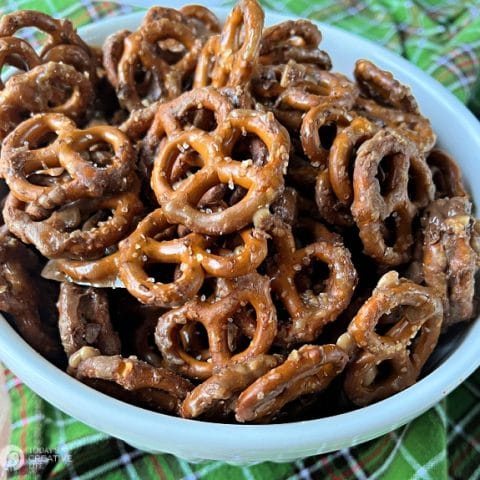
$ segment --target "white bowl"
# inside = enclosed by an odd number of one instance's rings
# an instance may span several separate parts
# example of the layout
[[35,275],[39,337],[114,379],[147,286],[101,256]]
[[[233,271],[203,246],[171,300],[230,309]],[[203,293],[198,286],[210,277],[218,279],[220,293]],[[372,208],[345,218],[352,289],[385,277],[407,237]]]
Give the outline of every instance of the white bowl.
[[[55,367],[32,350],[8,324],[4,318],[0,316],[0,356],[7,366],[38,394],[63,411],[99,430],[124,440],[135,447],[153,452],[167,452],[191,461],[203,459],[219,460],[237,464],[267,461],[288,461],[355,445],[386,433],[404,424],[427,410],[461,383],[479,366],[478,339],[480,335],[480,321],[473,322],[465,331],[465,335],[454,339],[459,345],[438,368],[410,388],[376,404],[351,412],[322,419],[275,425],[239,425],[215,424],[178,418],[148,411],[119,401],[104,395],[80,383]],[[474,198],[480,200],[480,182],[474,180],[480,178],[480,164],[477,157],[480,150],[480,130],[478,122],[468,110],[441,85],[404,59],[368,41],[328,25],[320,25],[325,38],[322,46],[331,54],[335,70],[350,74],[356,59],[366,57],[395,74],[401,81],[411,86],[424,114],[430,118],[442,145],[459,161]],[[82,29],[81,34],[88,42],[100,44],[109,33],[125,28],[134,29],[143,17],[141,13],[110,19]],[[284,16],[266,12],[266,23],[271,24],[287,20]],[[228,9],[212,8],[221,18],[225,18]],[[176,2],[163,1],[166,5],[179,6]]]

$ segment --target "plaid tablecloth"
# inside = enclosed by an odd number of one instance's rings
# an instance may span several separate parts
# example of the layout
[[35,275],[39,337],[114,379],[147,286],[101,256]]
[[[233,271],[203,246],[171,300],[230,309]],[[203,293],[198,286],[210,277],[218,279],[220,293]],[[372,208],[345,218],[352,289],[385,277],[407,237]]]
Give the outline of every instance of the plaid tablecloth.
[[[190,464],[171,455],[149,455],[89,427],[64,414],[37,396],[10,372],[6,371],[7,380],[6,387],[12,400],[13,410],[11,443],[24,452],[52,452],[51,461],[46,464],[36,461],[34,455],[26,456],[31,460],[17,475],[33,478],[116,479],[122,478],[139,479],[153,478],[170,479],[309,479],[313,478],[348,479],[462,479],[480,479],[480,369],[442,402],[409,424],[385,436],[357,447],[285,464],[266,463],[244,468],[230,466],[217,462]],[[480,65],[480,2],[448,0],[336,0],[265,0],[264,5],[274,10],[293,13],[327,22],[369,38],[406,57],[444,84],[462,101],[478,112],[480,105],[479,73]],[[31,8],[72,19],[78,27],[103,17],[132,12],[132,8],[87,0],[0,0],[0,12]]]

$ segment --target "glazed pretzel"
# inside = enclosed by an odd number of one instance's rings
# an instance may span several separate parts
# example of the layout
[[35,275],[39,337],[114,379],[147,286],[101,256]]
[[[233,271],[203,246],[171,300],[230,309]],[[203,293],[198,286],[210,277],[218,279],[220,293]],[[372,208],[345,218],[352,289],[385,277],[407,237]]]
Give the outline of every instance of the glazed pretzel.
[[168,394],[176,400],[175,410],[179,409],[181,402],[193,387],[189,381],[168,369],[161,367],[155,367],[134,357],[123,358],[119,355],[111,356],[104,356],[97,350],[84,346],[80,351],[69,358],[70,369],[78,379],[99,379],[114,382],[126,390],[135,392],[150,389],[159,390]]
[[[362,406],[387,397],[413,384],[418,377],[423,366],[435,347],[439,336],[443,318],[442,302],[432,290],[418,285],[406,279],[399,279],[396,271],[390,271],[381,278],[371,297],[360,309],[348,328],[349,340],[354,342],[358,350],[346,371],[344,389],[350,400],[357,405]],[[382,335],[376,332],[377,324],[382,322],[392,324],[386,333]],[[381,373],[380,366],[384,362],[390,369],[386,379]]]
[[430,121],[421,115],[402,111],[380,105],[372,100],[359,97],[356,100],[355,110],[380,126],[395,129],[415,143],[421,152],[428,152],[432,149],[436,142],[437,137],[432,128]]
[[[250,223],[255,212],[260,208],[271,204],[283,187],[283,173],[287,163],[290,144],[288,134],[271,115],[248,110],[232,110],[216,138],[195,128],[185,131],[164,143],[155,160],[151,183],[157,199],[169,221],[186,225],[190,229],[197,232],[214,235],[230,233],[238,230]],[[196,208],[198,202],[207,190],[220,183],[242,187],[248,191],[239,202],[221,211],[203,212]],[[232,150],[237,142],[245,132],[260,137],[269,152],[263,165],[256,165],[252,162],[231,160]],[[200,167],[198,171],[172,186],[168,180],[179,153],[191,149],[194,154],[195,166]]]
[[[119,100],[124,107],[131,111],[141,108],[161,98],[174,98],[181,93],[183,79],[195,68],[196,60],[201,48],[201,40],[195,37],[186,25],[164,18],[146,23],[139,30],[123,38],[123,52],[117,68],[118,76],[116,83],[116,87]],[[157,42],[173,39],[184,47],[186,52],[181,59],[172,64],[160,56],[156,50]],[[147,85],[142,86],[141,90],[146,90],[144,95],[140,92],[134,75],[139,68],[144,69]]]
[[323,70],[330,70],[332,65],[329,55],[324,51],[317,49],[322,39],[321,33],[313,23],[307,20],[298,20],[296,21],[287,21],[277,25],[265,29],[263,33],[259,62],[265,65],[276,65],[289,62],[291,60],[301,63],[313,64]]
[[0,311],[10,314],[13,318],[13,324],[25,340],[37,351],[48,359],[58,364],[60,359],[63,359],[62,350],[57,330],[52,322],[56,318],[55,299],[50,294],[52,289],[48,282],[44,281],[39,277],[40,268],[40,261],[36,254],[8,233],[3,225],[0,232]]
[[[267,353],[276,335],[277,323],[275,312],[270,295],[269,280],[255,273],[236,279],[236,289],[222,298],[211,298],[205,301],[195,298],[179,308],[169,311],[159,319],[155,335],[155,341],[164,358],[172,368],[191,378],[206,379],[228,364],[235,362],[242,362],[257,355]],[[255,333],[248,346],[241,352],[232,352],[229,347],[227,326],[235,313],[247,304],[251,305],[256,313],[256,328]],[[207,331],[210,356],[209,360],[197,360],[182,348],[179,338],[179,332],[182,327],[189,322],[200,322]]]
[[235,86],[247,84],[250,80],[259,55],[264,16],[262,9],[256,0],[242,0],[233,8],[224,25],[221,34],[210,37],[203,47],[195,73],[194,88],[210,85],[217,88],[228,86]]
[[[410,248],[413,242],[412,222],[419,209],[426,206],[434,197],[434,188],[430,171],[425,161],[419,154],[414,144],[406,138],[392,130],[382,130],[363,144],[358,151],[354,171],[354,199],[351,210],[356,223],[360,231],[360,236],[367,254],[381,263],[392,266],[407,262],[410,257]],[[393,240],[387,236],[392,234],[386,221],[390,218],[394,223]],[[376,177],[383,173],[384,178],[380,180]],[[385,164],[386,171],[379,170]]]
[[63,347],[68,357],[84,346],[94,346],[105,355],[113,355],[120,354],[121,348],[119,336],[112,326],[110,318],[108,298],[104,289],[86,288],[67,283],[60,283],[60,295],[57,303],[59,315],[59,329]]
[[220,33],[221,29],[221,25],[219,20],[214,13],[207,8],[200,5],[188,5],[181,7],[179,11],[185,16],[192,26],[194,26],[197,36],[206,37],[211,35]]
[[213,375],[199,385],[189,393],[183,402],[181,408],[181,416],[185,418],[194,418],[214,409],[218,410],[222,406],[226,404],[227,410],[232,410],[233,405],[239,394],[257,379],[278,365],[281,361],[281,357],[272,355],[259,355],[240,363],[236,363],[228,364],[217,373]]
[[[29,43],[22,39],[14,37],[5,37],[0,39],[0,72],[7,65],[9,65],[20,69],[26,71],[30,70],[40,64],[41,60]],[[4,89],[4,83],[0,80],[0,90]]]
[[[332,322],[348,306],[357,282],[357,276],[350,257],[350,252],[346,249],[338,236],[331,233],[320,224],[314,222],[304,225],[313,233],[314,241],[303,248],[297,249],[291,227],[277,223],[270,232],[276,251],[275,266],[272,273],[272,290],[288,312],[291,318],[287,323],[280,325],[277,340],[283,344],[314,341],[327,323]],[[300,291],[295,281],[301,273],[302,269],[309,266],[314,258],[328,265],[329,271],[329,276],[324,288],[316,292],[315,278],[309,278],[309,284],[304,292]]]
[[444,313],[444,328],[448,328],[454,323],[469,320],[474,317],[475,275],[478,269],[478,253],[474,248],[474,220],[471,215],[472,205],[468,198],[463,196],[436,200],[426,208],[422,221],[424,234],[423,253],[423,274],[426,285],[432,288],[443,299]]
[[352,121],[352,117],[344,110],[333,108],[326,108],[323,104],[309,110],[303,120],[301,128],[301,141],[305,153],[314,166],[319,166],[324,168],[328,166],[328,158],[331,145],[324,144],[319,130],[323,127],[327,126],[335,130],[335,136],[339,134],[343,129],[349,126]]
[[461,171],[456,161],[443,150],[436,148],[430,151],[426,159],[428,165],[432,172],[432,176],[435,187],[435,198],[438,198],[462,196],[468,197],[468,194],[463,183]]
[[409,87],[403,85],[397,80],[393,76],[390,72],[381,69],[370,61],[362,59],[357,61],[355,65],[354,74],[356,80],[362,92],[366,97],[371,98],[379,103],[407,113],[420,114],[417,103]]
[[260,420],[264,417],[276,414],[288,403],[304,395],[321,392],[328,387],[332,380],[342,372],[348,361],[348,356],[339,348],[335,345],[304,345],[297,350],[292,351],[285,362],[269,371],[259,378],[240,394],[235,409],[235,419],[240,422],[250,422]]
[[74,120],[79,120],[84,116],[91,102],[93,94],[92,85],[88,78],[75,70],[72,66],[60,63],[50,62],[37,66],[27,72],[15,75],[6,82],[5,87],[0,93],[0,103],[3,107],[0,111],[0,139],[2,139],[19,124],[33,113],[41,113],[50,112],[63,114]]
[[[132,145],[126,136],[116,128],[108,126],[93,127],[83,130],[77,130],[71,120],[60,114],[41,114],[22,123],[5,139],[1,154],[1,161],[7,183],[15,196],[25,202],[33,202],[47,210],[74,200],[90,197],[94,198],[128,189],[134,181],[133,171],[135,163],[135,155]],[[50,133],[58,136],[54,142],[42,148],[37,148]],[[108,144],[113,153],[94,150],[95,145]],[[38,184],[39,174],[47,178],[42,185]],[[31,175],[35,176],[35,184],[30,179]]]
[[81,285],[100,288],[119,288],[124,286],[118,276],[120,255],[117,250],[116,252],[96,260],[79,260],[57,259],[50,260],[45,266],[42,271],[42,277],[59,282],[72,282]]
[[[5,221],[10,231],[26,243],[33,244],[46,258],[86,259],[103,255],[106,249],[115,245],[130,232],[134,223],[135,218],[142,210],[142,205],[135,193],[124,193],[116,195],[97,199],[80,200],[66,205],[50,213],[46,220],[34,221],[25,210],[27,205],[10,194],[6,201],[4,212]],[[108,218],[104,219],[102,210],[110,211]]]

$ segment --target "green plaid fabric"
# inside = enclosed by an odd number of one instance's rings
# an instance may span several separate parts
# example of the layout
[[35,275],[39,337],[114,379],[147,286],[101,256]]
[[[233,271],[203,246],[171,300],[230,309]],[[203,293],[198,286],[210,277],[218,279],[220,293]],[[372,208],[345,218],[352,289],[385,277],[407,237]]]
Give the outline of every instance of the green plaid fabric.
[[[25,478],[88,479],[150,478],[195,480],[246,479],[387,479],[391,480],[424,479],[480,479],[480,369],[442,402],[409,424],[385,436],[356,447],[284,464],[265,463],[250,467],[233,467],[217,462],[190,464],[171,455],[150,455],[133,448],[123,442],[96,431],[59,411],[37,396],[7,369],[7,388],[13,404],[12,443],[25,452],[52,450],[58,454],[58,458],[47,463],[29,462],[17,475]],[[476,111],[480,111],[480,2],[476,0],[467,1],[443,0],[284,0],[265,0],[264,5],[274,10],[293,13],[327,22],[369,38],[406,57],[444,84],[462,101]],[[112,3],[68,0],[0,0],[0,12],[32,8],[72,19],[78,27],[104,17],[132,12],[133,8],[116,6]]]

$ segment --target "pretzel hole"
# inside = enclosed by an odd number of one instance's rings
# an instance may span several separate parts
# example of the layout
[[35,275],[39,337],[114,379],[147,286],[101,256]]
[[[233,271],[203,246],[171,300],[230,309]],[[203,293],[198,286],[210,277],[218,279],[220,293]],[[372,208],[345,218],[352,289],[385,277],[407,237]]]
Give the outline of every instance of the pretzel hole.
[[209,356],[209,343],[207,331],[202,323],[198,322],[190,322],[179,330],[179,337],[183,350],[192,357],[198,360],[206,360]]
[[111,163],[111,159],[115,156],[115,152],[113,148],[109,143],[104,142],[100,142],[89,146],[87,150],[82,151],[80,154],[84,160],[89,162],[96,168],[107,168]]
[[155,49],[157,56],[170,65],[173,65],[177,63],[184,57],[187,52],[185,45],[178,41],[172,38],[168,38],[163,40],[159,40],[155,45]]
[[374,389],[389,381],[397,376],[396,371],[394,365],[392,361],[387,359],[381,362],[376,366],[372,366],[367,375],[364,385],[367,387]]
[[74,92],[74,89],[68,85],[64,84],[63,85],[57,84],[52,84],[50,95],[47,101],[47,109],[53,109],[62,105],[68,101],[72,96]]
[[149,280],[153,283],[170,284],[175,282],[178,278],[180,273],[178,264],[172,263],[160,263],[148,262],[143,266],[144,270],[147,275]]
[[387,247],[394,247],[397,241],[398,216],[397,212],[393,212],[390,216],[385,219],[383,225],[383,236],[384,242]]
[[396,155],[386,155],[381,161],[378,167],[378,171],[376,177],[379,183],[380,187],[380,192],[382,196],[386,196],[394,187],[393,182],[395,174],[395,161]]
[[321,126],[318,131],[320,143],[322,148],[326,150],[330,150],[337,135],[337,125],[334,123],[330,123]]
[[58,136],[56,132],[52,131],[45,131],[40,137],[33,139],[27,140],[29,149],[31,150],[44,148],[52,144],[57,140]]
[[5,58],[4,63],[0,67],[0,82],[3,84],[11,77],[20,73],[26,72],[28,69],[28,65],[21,56],[16,54],[12,54]]
[[133,77],[137,92],[140,97],[144,97],[148,95],[151,86],[153,82],[153,76],[151,72],[147,70],[145,70],[142,63],[135,64]]
[[207,108],[191,108],[186,111],[179,120],[180,120],[180,123],[184,130],[190,127],[195,127],[200,129],[204,131],[210,132],[216,129],[218,125],[214,111]]
[[170,162],[169,169],[167,172],[167,177],[172,185],[173,189],[178,188],[182,182],[199,171],[202,167],[200,158],[197,152],[190,150],[185,150],[183,146],[178,146],[178,155]]
[[103,223],[109,221],[112,217],[113,211],[109,209],[102,209],[92,214],[93,213],[89,213],[83,222],[82,229],[84,231],[93,230],[93,229],[101,227]]
[[233,146],[231,156],[234,160],[246,162],[251,162],[257,166],[262,166],[267,163],[269,155],[268,149],[263,141],[255,135],[244,132],[246,133],[241,135]]
[[59,167],[57,168],[52,168],[45,170],[40,170],[28,175],[28,180],[31,184],[39,186],[44,186],[46,187],[65,182],[71,179],[70,175],[65,171],[63,167]]
[[293,266],[301,269],[294,275],[294,281],[296,289],[301,295],[303,300],[307,303],[317,302],[313,298],[325,291],[330,274],[330,270],[327,264],[315,258],[311,258],[308,265]]
[[[427,186],[429,182],[425,177],[425,173],[418,170],[412,163],[409,173],[409,177],[407,189],[409,199],[414,203],[422,203],[425,199],[428,203],[428,190]],[[445,180],[442,176],[441,184],[445,185]],[[437,182],[438,180],[438,174],[437,176]]]

